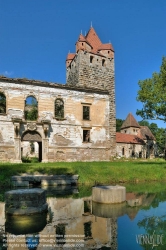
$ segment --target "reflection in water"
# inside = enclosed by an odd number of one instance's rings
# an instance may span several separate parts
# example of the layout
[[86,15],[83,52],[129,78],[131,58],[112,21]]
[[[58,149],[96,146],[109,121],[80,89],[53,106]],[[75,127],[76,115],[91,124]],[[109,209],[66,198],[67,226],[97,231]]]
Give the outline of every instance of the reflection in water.
[[84,224],[84,231],[85,239],[84,237],[85,240],[92,239],[92,231],[90,230],[92,230],[91,226],[92,222],[90,221],[85,223]]
[[6,216],[5,229],[6,232],[17,235],[24,234],[32,234],[37,233],[43,230],[47,223],[47,213],[41,213],[43,214],[38,214],[27,216],[29,215],[23,216]]
[[[126,197],[127,201],[121,204],[110,205],[106,204],[99,204],[91,201],[91,196],[75,199],[71,197],[63,198],[51,197],[47,198],[48,207],[48,213],[32,216],[11,217],[7,216],[6,218],[5,227],[3,227],[3,221],[0,221],[0,229],[4,230],[0,236],[2,240],[2,235],[6,235],[6,241],[8,246],[7,250],[14,249],[14,250],[37,249],[43,250],[64,249],[68,246],[68,249],[109,249],[114,250],[129,249],[142,249],[142,246],[135,241],[135,231],[137,234],[142,233],[142,228],[145,233],[151,234],[155,228],[158,234],[162,232],[166,229],[165,215],[151,216],[151,212],[156,206],[160,205],[160,200],[164,201],[165,194],[145,194],[127,193]],[[11,248],[10,243],[12,235],[18,236],[19,241],[18,243],[23,245],[18,248]],[[135,223],[135,229],[128,227],[128,225],[132,225],[132,223]],[[123,242],[125,241],[125,231],[128,236],[127,243]],[[133,235],[133,243],[131,243],[130,234]],[[150,215],[144,218],[144,213],[148,214]],[[143,246],[144,249],[152,249],[147,247]],[[131,244],[132,248],[128,245]],[[122,231],[122,225],[124,230]]]
[[33,250],[37,249],[37,247],[39,243],[39,235],[38,234],[34,234],[32,235],[27,235],[26,238],[26,244],[29,250]]
[[56,225],[56,239],[57,245],[64,245],[66,243],[65,238],[65,226],[67,225],[63,223],[61,224]]

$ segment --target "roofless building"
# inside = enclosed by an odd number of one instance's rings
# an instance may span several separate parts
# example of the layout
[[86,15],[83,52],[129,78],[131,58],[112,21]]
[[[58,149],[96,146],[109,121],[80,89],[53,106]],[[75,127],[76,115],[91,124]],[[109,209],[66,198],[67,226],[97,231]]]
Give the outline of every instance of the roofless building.
[[66,61],[67,80],[66,84],[49,83],[36,80],[5,78],[7,77],[0,76],[0,161],[21,162],[22,156],[29,155],[37,155],[40,161],[44,162],[65,161],[98,161],[107,160],[116,155],[116,140],[115,97],[114,74],[114,50],[111,44],[103,44],[92,26],[86,36],[80,35],[76,44],[76,52],[72,54],[68,54]]

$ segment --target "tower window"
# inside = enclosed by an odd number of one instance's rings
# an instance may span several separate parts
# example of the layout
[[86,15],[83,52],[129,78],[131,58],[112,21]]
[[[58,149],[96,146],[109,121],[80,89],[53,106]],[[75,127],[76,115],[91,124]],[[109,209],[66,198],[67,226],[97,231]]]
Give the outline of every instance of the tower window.
[[82,47],[84,45],[82,42]]
[[122,148],[122,153],[123,157],[125,154],[125,150],[126,149]]
[[108,51],[108,55],[110,52],[111,51]]
[[90,63],[94,62],[93,61],[93,56],[90,56]]
[[0,112],[1,114],[5,114],[6,112],[6,96],[2,93],[0,93]]
[[83,130],[83,142],[90,142],[90,130]]
[[90,120],[90,107],[88,106],[83,106],[83,120]]
[[102,59],[102,64],[103,68],[105,65],[105,61],[106,60]]
[[63,119],[64,117],[64,103],[62,99],[61,98],[57,98],[55,101],[55,118],[59,119]]

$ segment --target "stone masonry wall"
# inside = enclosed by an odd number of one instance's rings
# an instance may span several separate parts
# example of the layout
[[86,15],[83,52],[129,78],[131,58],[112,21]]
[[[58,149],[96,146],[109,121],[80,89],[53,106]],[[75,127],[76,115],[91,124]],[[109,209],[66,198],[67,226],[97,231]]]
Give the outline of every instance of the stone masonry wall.
[[[74,59],[71,63],[70,67],[67,68],[67,85],[72,86],[77,86],[86,88],[87,87],[99,89],[103,90],[107,90],[109,93],[109,131],[110,139],[109,137],[110,145],[110,154],[111,156],[115,156],[116,152],[116,128],[115,99],[115,95],[114,72],[114,58],[109,58],[102,56],[93,54],[86,51],[79,50],[77,54]],[[92,62],[90,62],[90,57],[93,56]],[[102,60],[104,60],[104,64],[102,67]]]

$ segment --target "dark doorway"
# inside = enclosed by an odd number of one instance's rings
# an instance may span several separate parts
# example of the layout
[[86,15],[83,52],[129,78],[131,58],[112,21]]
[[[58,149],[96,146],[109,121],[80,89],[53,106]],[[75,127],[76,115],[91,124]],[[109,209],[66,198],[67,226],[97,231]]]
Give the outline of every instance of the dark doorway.
[[43,161],[42,160],[42,142],[38,142],[39,148],[39,155],[38,153],[39,157],[39,162]]

